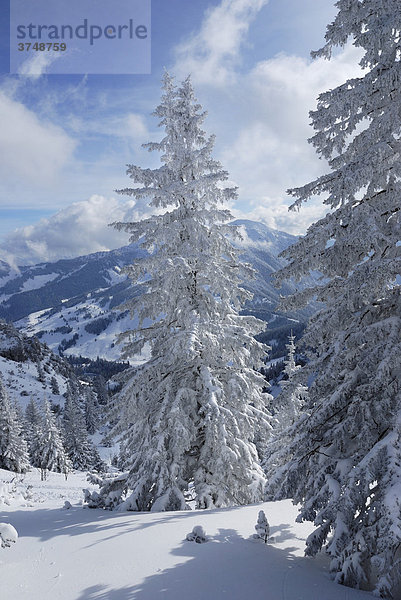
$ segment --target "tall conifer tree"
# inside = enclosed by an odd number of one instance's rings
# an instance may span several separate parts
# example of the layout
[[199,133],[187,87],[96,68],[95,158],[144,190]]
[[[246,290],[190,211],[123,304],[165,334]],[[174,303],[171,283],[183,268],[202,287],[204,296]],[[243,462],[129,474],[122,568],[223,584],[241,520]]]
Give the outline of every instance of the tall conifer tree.
[[67,455],[63,445],[61,435],[56,425],[56,420],[51,408],[49,401],[45,398],[43,402],[43,412],[41,433],[39,440],[37,458],[38,465],[42,470],[42,476],[45,477],[47,470],[66,474],[72,469],[72,465]]
[[25,438],[28,444],[30,460],[31,464],[35,467],[40,467],[40,460],[39,456],[40,446],[40,439],[42,434],[43,424],[43,420],[39,411],[36,403],[32,397],[31,397],[26,407],[25,411],[24,428]]
[[29,470],[29,460],[27,444],[22,434],[22,429],[17,417],[16,411],[11,404],[2,380],[0,375],[0,468],[23,473]]
[[64,446],[74,469],[83,470],[94,468],[98,469],[103,467],[99,454],[93,444],[90,440],[87,432],[84,414],[80,407],[77,391],[73,386],[69,386],[64,407],[63,422]]
[[329,160],[331,172],[300,188],[289,191],[296,199],[293,209],[316,194],[323,194],[332,212],[309,228],[307,235],[282,254],[290,261],[279,275],[278,282],[291,277],[299,278],[313,270],[322,273],[321,284],[288,300],[287,307],[299,306],[314,295],[326,306],[311,321],[304,337],[305,344],[313,350],[309,370],[318,374],[311,388],[307,411],[298,425],[298,435],[292,444],[295,455],[282,482],[283,490],[290,490],[296,501],[302,503],[300,520],[313,520],[317,528],[307,541],[307,554],[314,556],[324,545],[332,558],[331,569],[337,581],[355,587],[375,587],[375,594],[385,597],[390,595],[400,573],[401,520],[399,499],[401,495],[401,428],[401,313],[400,282],[401,114],[401,3],[397,0],[338,0],[338,15],[326,31],[327,45],[314,55],[330,57],[333,47],[342,46],[350,39],[363,50],[362,75],[320,95],[317,108],[311,115],[316,132],[311,141],[321,156]]
[[254,442],[255,431],[268,427],[261,392],[265,380],[253,369],[260,365],[265,350],[252,336],[264,328],[264,324],[253,317],[239,316],[238,310],[249,294],[240,285],[240,279],[251,275],[251,268],[238,262],[237,253],[227,237],[236,235],[236,229],[225,223],[232,217],[223,204],[236,197],[236,188],[223,186],[228,175],[211,155],[215,138],[207,138],[201,126],[206,114],[196,102],[189,78],[177,89],[170,76],[165,74],[163,99],[155,111],[166,133],[161,142],[146,144],[147,149],[162,151],[162,166],[153,170],[130,165],[127,172],[137,186],[120,192],[145,200],[160,213],[138,223],[118,223],[117,227],[130,233],[132,241],[140,241],[148,253],[146,258],[127,268],[128,275],[144,291],[124,307],[139,317],[140,329],[124,333],[120,340],[125,342],[124,357],[135,356],[146,344],[151,346],[151,359],[140,367],[126,371],[121,377],[124,386],[115,403],[115,416],[118,420],[117,430],[122,434],[122,458],[129,475],[117,485],[105,486],[101,494],[104,505],[120,503],[130,489],[123,507],[132,510],[173,510],[187,507],[184,495],[190,481],[194,483],[197,506],[201,508],[249,503],[261,499],[264,479]]

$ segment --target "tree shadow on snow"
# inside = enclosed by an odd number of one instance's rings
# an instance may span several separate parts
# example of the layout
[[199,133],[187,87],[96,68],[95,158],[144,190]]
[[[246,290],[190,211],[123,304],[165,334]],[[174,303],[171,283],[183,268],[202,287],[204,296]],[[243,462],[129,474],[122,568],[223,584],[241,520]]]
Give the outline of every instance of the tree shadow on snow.
[[[206,544],[184,541],[170,553],[186,561],[145,578],[141,584],[116,588],[99,585],[88,587],[75,600],[186,600],[245,600],[250,597],[254,600],[324,600],[367,600],[372,596],[368,593],[349,589],[332,582],[321,560],[318,565],[311,559],[292,555],[293,547],[279,548],[252,538],[244,539],[233,529],[220,529]],[[290,540],[296,536],[290,534],[290,527],[287,523],[272,527],[276,541]]]
[[[311,559],[294,556],[291,541],[296,539],[290,525],[284,523],[272,527],[271,532],[274,542],[266,544],[251,537],[244,539],[233,529],[220,529],[207,543],[201,544],[184,540],[169,552],[178,559],[173,567],[159,571],[147,577],[139,584],[117,588],[112,588],[106,585],[93,585],[83,590],[75,600],[184,600],[188,597],[192,600],[245,600],[250,597],[255,600],[353,600],[372,597],[366,593],[348,589],[331,582],[322,562],[318,565]],[[43,542],[59,536],[85,536],[86,548],[102,543],[114,537],[132,533],[143,528],[156,527],[153,540],[157,549],[157,526],[166,522],[177,523],[190,517],[188,532],[192,529],[194,511],[171,513],[151,513],[117,512],[75,507],[68,510],[62,508],[13,511],[9,518],[17,527],[20,537],[39,537]],[[228,509],[214,509],[214,513],[222,513],[227,510],[236,511],[236,507]],[[286,548],[276,548],[275,543],[288,543]],[[105,531],[110,532],[108,537],[103,536]]]
[[279,525],[270,527],[270,535],[274,540],[275,543],[281,543],[287,540],[292,539],[299,539],[294,534],[293,530],[293,526],[286,524],[281,524]]
[[[99,544],[121,535],[130,534],[135,531],[157,526],[167,521],[171,523],[177,522],[194,516],[194,511],[190,511],[170,513],[157,513],[159,518],[155,518],[155,513],[146,512],[124,511],[120,512],[78,507],[67,509],[61,507],[49,509],[20,510],[13,511],[11,520],[17,528],[20,537],[37,537],[43,542],[61,535],[75,536],[92,534],[97,532],[110,531],[111,535],[95,541],[88,546]],[[229,509],[214,509],[214,512],[224,511]],[[242,507],[232,507],[231,511]]]
[[[261,540],[243,539],[235,529],[221,529],[206,543],[200,544],[183,540],[181,544],[170,553],[186,561],[148,577],[141,584],[114,589],[104,586],[92,586],[82,591],[77,600],[181,600],[188,598],[192,600],[245,600],[250,597],[254,600],[296,600],[283,594],[283,583],[287,572],[298,564],[301,559],[289,554],[294,548],[290,547],[282,550],[264,544]],[[275,527],[277,533],[283,528],[285,539],[289,539],[289,524]],[[317,596],[309,595],[307,600],[323,600]]]
[[36,537],[42,541],[46,541],[61,535],[67,535],[72,536],[79,535],[83,535],[103,530],[127,526],[127,521],[116,518],[110,524],[110,518],[114,516],[114,513],[103,511],[94,511],[84,510],[80,507],[67,510],[62,508],[13,511],[9,517],[16,525],[20,537]]

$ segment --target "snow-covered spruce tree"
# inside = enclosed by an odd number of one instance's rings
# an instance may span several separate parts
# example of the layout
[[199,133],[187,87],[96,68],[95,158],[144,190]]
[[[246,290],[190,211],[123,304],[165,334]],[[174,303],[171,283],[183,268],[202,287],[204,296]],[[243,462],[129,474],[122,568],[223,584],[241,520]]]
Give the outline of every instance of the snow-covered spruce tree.
[[59,395],[60,393],[60,391],[58,383],[56,377],[52,376],[51,379],[50,383],[52,392],[55,395]]
[[32,397],[31,397],[26,407],[25,412],[25,420],[28,428],[39,425],[41,421],[41,417],[36,404]]
[[283,372],[286,379],[282,379],[280,382],[281,391],[278,397],[275,405],[280,414],[279,418],[282,428],[290,426],[298,419],[301,409],[307,396],[307,387],[302,382],[301,366],[296,364],[295,355],[296,350],[295,341],[295,336],[291,333],[286,348],[288,352],[287,358],[284,362],[284,368]]
[[296,364],[295,355],[296,350],[295,337],[291,332],[287,346],[288,355],[284,362],[283,374],[287,377],[280,381],[281,392],[274,401],[274,419],[272,423],[272,430],[263,453],[263,466],[267,479],[266,500],[275,500],[289,497],[288,490],[285,494],[281,486],[277,496],[277,480],[281,481],[283,477],[283,471],[287,470],[287,465],[292,456],[291,449],[291,442],[297,434],[297,422],[305,405],[308,395],[308,389],[304,384],[305,373],[301,366]]
[[298,424],[298,435],[291,447],[295,455],[281,484],[302,504],[300,520],[313,520],[317,528],[307,541],[307,554],[314,555],[325,545],[332,558],[331,569],[337,582],[356,587],[374,587],[376,595],[388,597],[400,576],[401,520],[400,516],[401,478],[400,410],[401,406],[401,303],[399,282],[401,249],[400,243],[401,171],[401,64],[400,60],[401,4],[398,0],[339,0],[337,19],[327,28],[327,45],[315,55],[329,57],[333,46],[343,46],[349,38],[365,52],[360,65],[365,69],[361,76],[319,96],[318,109],[311,114],[316,133],[311,140],[321,155],[329,160],[331,172],[301,188],[289,191],[296,199],[294,208],[315,194],[326,194],[325,201],[333,211],[311,227],[305,236],[283,254],[290,262],[278,275],[278,284],[289,277],[299,278],[313,270],[322,272],[321,285],[288,300],[287,307],[294,308],[314,295],[327,306],[312,319],[304,337],[305,346],[313,349],[309,370],[318,373],[311,388],[307,411]]
[[40,467],[40,440],[42,432],[43,422],[37,406],[32,397],[31,397],[25,409],[24,426],[24,436],[27,441],[30,459],[30,463],[35,467]]
[[97,401],[98,405],[108,405],[109,395],[107,384],[105,378],[101,375],[97,375],[94,379],[93,384],[93,388],[97,397]]
[[196,102],[189,78],[177,90],[170,76],[165,74],[163,99],[155,112],[165,130],[165,136],[160,143],[145,144],[148,149],[162,151],[163,166],[152,170],[130,165],[127,172],[138,186],[120,191],[139,199],[148,198],[151,206],[165,212],[137,223],[120,223],[115,226],[130,233],[132,241],[140,241],[148,251],[148,257],[125,269],[134,283],[138,282],[143,292],[125,306],[139,318],[139,329],[123,333],[120,340],[125,342],[124,358],[135,356],[147,343],[151,349],[151,359],[138,368],[127,370],[120,376],[125,385],[117,398],[114,418],[118,418],[117,430],[122,436],[122,460],[128,472],[127,477],[104,487],[101,493],[104,505],[121,503],[130,489],[122,507],[129,510],[173,510],[187,508],[184,494],[190,481],[194,482],[197,507],[202,508],[250,503],[262,498],[264,479],[254,443],[255,430],[268,428],[261,391],[265,380],[253,369],[260,365],[266,350],[252,337],[266,325],[253,317],[238,316],[238,309],[249,294],[239,286],[240,278],[251,275],[251,268],[238,263],[237,254],[227,237],[236,235],[235,229],[224,223],[232,216],[221,205],[237,196],[235,188],[222,186],[228,175],[211,156],[214,138],[206,138],[201,126],[206,114]]
[[17,417],[16,412],[11,404],[2,380],[0,375],[0,468],[21,473],[23,473],[29,470],[29,461],[28,450],[26,442],[22,435],[22,429]]
[[37,380],[43,384],[47,383],[46,382],[45,372],[44,371],[43,366],[40,360],[39,359],[36,361],[37,375]]
[[35,458],[37,462],[37,466],[41,467],[43,479],[46,475],[46,471],[53,471],[66,474],[71,470],[72,466],[70,459],[68,457],[64,448],[61,436],[56,424],[56,419],[51,409],[49,401],[45,398],[43,402],[43,410],[42,425],[37,448],[37,454]]
[[254,538],[258,539],[263,539],[266,544],[269,540],[270,534],[270,527],[264,511],[262,509],[258,514],[257,522],[255,526],[256,534],[254,534]]
[[76,389],[68,385],[67,395],[64,407],[63,422],[64,446],[73,468],[80,470],[84,470],[92,468],[101,469],[101,459],[96,449],[88,437],[84,415],[80,407]]
[[100,421],[99,408],[94,391],[88,386],[84,393],[85,403],[85,420],[87,432],[91,435],[95,433],[99,426]]

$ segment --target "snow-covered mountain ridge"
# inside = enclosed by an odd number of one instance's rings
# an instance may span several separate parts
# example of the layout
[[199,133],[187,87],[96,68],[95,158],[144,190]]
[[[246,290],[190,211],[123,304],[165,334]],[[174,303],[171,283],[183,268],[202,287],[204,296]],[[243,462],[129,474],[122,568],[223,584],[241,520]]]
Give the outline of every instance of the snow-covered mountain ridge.
[[[6,269],[0,270],[0,317],[13,322],[28,335],[36,335],[54,351],[94,358],[98,356],[112,360],[120,359],[120,348],[115,346],[116,334],[136,326],[128,314],[114,309],[138,292],[120,271],[124,266],[133,262],[144,255],[144,251],[134,243],[123,248],[55,262],[21,267],[19,274]],[[275,309],[280,293],[287,294],[293,290],[288,285],[280,291],[275,288],[271,280],[272,274],[284,264],[278,256],[280,252],[293,243],[297,238],[286,233],[270,229],[263,224],[245,220],[239,220],[234,223],[239,226],[243,239],[238,244],[243,260],[252,264],[256,271],[256,278],[245,285],[254,293],[254,298],[245,309],[272,324],[273,333],[268,336],[275,339],[274,330],[290,329],[294,324],[276,313]]]

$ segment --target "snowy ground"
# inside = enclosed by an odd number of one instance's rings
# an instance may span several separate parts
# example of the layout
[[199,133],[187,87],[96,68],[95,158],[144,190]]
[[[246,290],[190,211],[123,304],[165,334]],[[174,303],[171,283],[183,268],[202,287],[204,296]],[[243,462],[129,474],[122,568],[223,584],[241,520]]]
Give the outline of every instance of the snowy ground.
[[[66,482],[62,475],[51,473],[47,482],[41,482],[37,469],[27,474],[10,495],[12,473],[0,470],[0,522],[10,522],[19,532],[19,540],[9,548],[0,549],[0,599],[6,600],[205,600],[368,600],[371,595],[334,584],[329,577],[325,558],[309,559],[303,557],[304,541],[311,529],[310,524],[295,524],[296,509],[287,501],[220,510],[165,513],[117,513],[83,508],[81,488],[87,486],[84,474],[71,474]],[[275,540],[267,545],[251,538],[260,508],[265,510]],[[211,540],[203,545],[185,541],[185,537],[195,525],[202,525]],[[67,499],[73,507],[68,510],[62,507]]]

